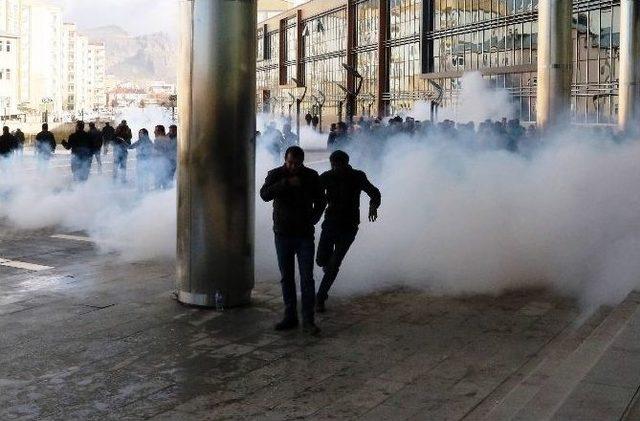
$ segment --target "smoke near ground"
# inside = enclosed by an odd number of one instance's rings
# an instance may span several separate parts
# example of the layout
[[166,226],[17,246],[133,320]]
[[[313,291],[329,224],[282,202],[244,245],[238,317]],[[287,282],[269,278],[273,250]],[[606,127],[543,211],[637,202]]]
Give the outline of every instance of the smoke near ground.
[[[519,287],[544,287],[579,298],[587,306],[618,302],[640,284],[640,167],[640,142],[616,143],[602,134],[568,130],[543,139],[543,144],[522,155],[492,148],[472,147],[464,139],[395,137],[386,143],[374,163],[366,150],[353,154],[353,165],[368,170],[371,180],[381,188],[383,200],[378,223],[364,222],[335,286],[335,294],[358,294],[392,286],[411,286],[436,294],[493,294]],[[115,188],[108,180],[94,179],[84,185],[68,187],[68,180],[59,179],[44,183],[38,178],[3,177],[0,183],[0,217],[20,228],[58,227],[68,230],[85,230],[101,250],[123,260],[175,259],[175,191],[155,192],[138,197],[132,189]],[[278,278],[271,226],[271,205],[256,199],[256,264],[258,280],[274,280]],[[282,158],[271,155],[264,141],[258,148],[256,187],[260,186],[268,169],[281,164]],[[324,142],[325,134],[303,138],[303,144],[314,147]],[[484,96],[486,87],[482,85],[462,94],[472,98]],[[502,118],[505,109],[501,109],[477,118]],[[266,123],[265,116],[259,116],[258,129]],[[363,198],[363,216],[368,202]]]

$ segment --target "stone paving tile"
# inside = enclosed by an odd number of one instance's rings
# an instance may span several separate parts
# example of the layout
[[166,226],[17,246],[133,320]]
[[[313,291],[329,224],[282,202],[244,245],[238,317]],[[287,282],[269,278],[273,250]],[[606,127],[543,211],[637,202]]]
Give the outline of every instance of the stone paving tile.
[[275,420],[307,417],[311,419],[429,419],[463,414],[513,372],[532,358],[549,337],[576,317],[575,306],[543,291],[516,291],[498,297],[478,296],[455,299],[431,297],[422,292],[409,289],[387,290],[364,296],[331,298],[328,313],[317,317],[323,334],[316,338],[302,335],[300,331],[277,333],[271,329],[282,313],[279,283],[263,281],[256,283],[253,307],[217,313],[182,306],[172,299],[174,269],[167,263],[118,264],[96,253],[91,244],[47,240],[50,230],[0,233],[0,253],[10,237],[16,256],[38,255],[57,269],[41,275],[17,271],[0,272],[0,392],[0,415],[0,419],[147,419],[183,420],[198,419],[246,419]]
[[552,419],[555,421],[574,420],[589,421],[616,421],[620,420],[627,405],[633,396],[635,389],[624,388],[620,387],[585,382],[581,382],[568,399],[567,404],[561,407]]
[[620,349],[612,349],[607,351],[589,373],[584,380],[588,382],[628,388],[636,388],[640,383],[640,352]]

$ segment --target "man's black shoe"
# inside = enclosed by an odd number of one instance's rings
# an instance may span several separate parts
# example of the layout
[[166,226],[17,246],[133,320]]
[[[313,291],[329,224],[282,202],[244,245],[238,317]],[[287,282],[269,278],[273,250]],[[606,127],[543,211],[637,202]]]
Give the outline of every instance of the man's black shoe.
[[320,333],[320,329],[316,326],[314,322],[304,322],[303,325],[303,333],[308,334],[312,336],[316,336]]
[[297,328],[298,324],[299,324],[297,319],[283,319],[282,321],[276,324],[274,329],[277,331],[282,331],[291,330]]
[[316,302],[316,312],[319,313],[324,313],[326,312],[325,301],[323,300],[317,299]]

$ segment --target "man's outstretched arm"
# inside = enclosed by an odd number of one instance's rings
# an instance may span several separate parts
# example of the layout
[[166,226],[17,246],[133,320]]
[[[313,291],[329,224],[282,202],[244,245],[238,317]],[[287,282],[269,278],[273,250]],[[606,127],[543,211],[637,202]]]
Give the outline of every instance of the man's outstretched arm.
[[377,211],[381,204],[381,195],[380,190],[376,187],[368,180],[367,176],[363,172],[361,182],[361,189],[370,197],[369,212],[369,221],[374,222],[376,221],[378,216]]

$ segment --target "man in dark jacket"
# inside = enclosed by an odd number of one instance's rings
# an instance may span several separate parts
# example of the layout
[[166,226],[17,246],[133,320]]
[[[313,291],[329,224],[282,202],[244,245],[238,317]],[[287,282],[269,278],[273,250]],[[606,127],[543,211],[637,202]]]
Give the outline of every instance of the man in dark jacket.
[[91,167],[91,163],[93,155],[93,146],[88,133],[84,131],[85,125],[83,121],[78,121],[76,125],[76,131],[70,135],[68,141],[63,141],[62,144],[64,148],[71,151],[71,168],[74,180],[75,181],[86,181],[89,177]]
[[92,152],[98,166],[98,172],[102,174],[102,166],[101,153],[103,145],[103,136],[101,132],[96,127],[95,123],[91,122],[89,124],[89,130],[88,134],[91,141],[92,147]]
[[109,144],[113,142],[115,138],[115,130],[113,126],[111,126],[110,122],[106,122],[105,125],[102,130],[102,137],[104,150],[104,154],[107,154]]
[[317,253],[317,264],[324,269],[324,275],[316,299],[316,311],[324,312],[328,293],[337,276],[342,262],[354,240],[358,231],[360,222],[360,200],[361,192],[365,192],[370,197],[369,214],[369,221],[373,222],[377,221],[377,211],[381,204],[381,195],[379,190],[370,183],[365,173],[354,169],[349,164],[349,155],[339,150],[332,153],[330,157],[331,169],[320,176],[322,188],[326,195],[328,206],[326,211]]
[[114,159],[113,176],[114,181],[119,181],[124,184],[126,181],[126,177],[128,154],[129,145],[131,147],[132,134],[131,130],[124,119],[115,131],[115,137],[112,142],[113,148],[113,155]]
[[22,132],[19,128],[13,133],[16,139],[18,146],[17,152],[22,156],[24,152],[24,146],[26,141],[24,132]]
[[50,129],[46,123],[42,125],[42,131],[37,134],[35,140],[35,152],[39,162],[41,166],[46,166],[48,162],[51,158],[56,148],[56,143],[54,134],[48,130]]
[[0,138],[0,157],[5,159],[10,157],[19,147],[18,142],[14,135],[11,134],[8,126],[3,127],[3,132]]
[[314,322],[315,285],[313,275],[313,263],[315,251],[314,227],[319,221],[327,203],[321,190],[319,177],[317,172],[304,166],[304,152],[300,147],[292,146],[285,152],[285,164],[269,172],[260,191],[261,198],[266,202],[273,201],[273,217],[276,249],[280,271],[282,276],[282,289],[285,312],[283,320],[275,326],[276,331],[294,329],[298,324],[295,276],[295,259],[297,255],[299,267],[303,322],[303,330],[310,334],[317,334],[319,331]]

